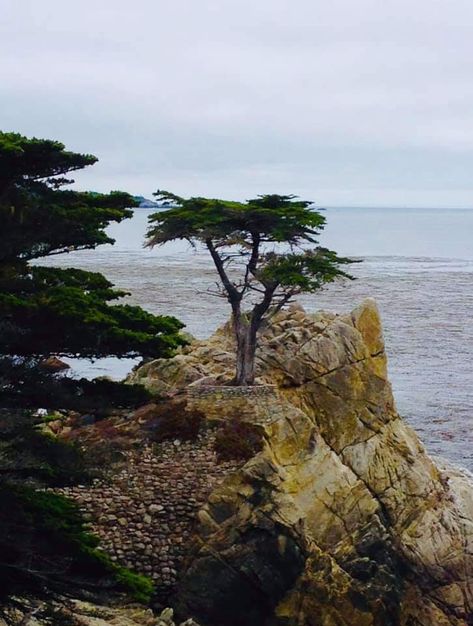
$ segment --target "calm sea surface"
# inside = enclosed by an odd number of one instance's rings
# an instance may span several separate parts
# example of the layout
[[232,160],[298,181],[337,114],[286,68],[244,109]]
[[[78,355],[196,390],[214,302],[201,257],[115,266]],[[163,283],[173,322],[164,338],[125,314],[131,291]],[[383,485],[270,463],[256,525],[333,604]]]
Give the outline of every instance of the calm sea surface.
[[[362,258],[364,262],[353,267],[352,272],[359,279],[348,284],[332,286],[320,293],[302,298],[302,302],[309,311],[322,308],[341,312],[349,311],[366,296],[375,296],[382,313],[389,360],[390,374],[399,410],[417,430],[430,452],[441,455],[473,470],[473,210],[365,209],[332,208],[326,210],[327,225],[321,243],[343,254]],[[159,249],[149,250],[142,247],[149,210],[136,210],[132,219],[110,228],[111,235],[116,238],[115,246],[103,246],[94,251],[77,252],[47,260],[50,265],[69,265],[102,272],[118,286],[132,292],[128,302],[139,304],[153,313],[173,314],[185,322],[188,331],[198,337],[205,337],[228,318],[227,303],[204,293],[216,280],[206,252],[195,252],[185,243],[171,244]],[[80,373],[90,375],[111,374],[117,377],[125,375],[131,366],[130,362],[105,359],[92,364],[75,363]]]

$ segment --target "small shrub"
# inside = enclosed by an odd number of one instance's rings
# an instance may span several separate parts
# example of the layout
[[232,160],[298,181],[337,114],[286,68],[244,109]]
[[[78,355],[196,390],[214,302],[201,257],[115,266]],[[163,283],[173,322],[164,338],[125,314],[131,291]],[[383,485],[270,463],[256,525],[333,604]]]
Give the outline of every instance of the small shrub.
[[147,424],[150,431],[150,437],[154,442],[159,443],[165,440],[174,439],[178,439],[182,441],[195,441],[199,434],[200,430],[205,418],[203,414],[197,411],[186,411],[186,400],[180,399],[156,405],[156,410],[154,418]]
[[117,438],[120,434],[113,420],[114,419],[105,419],[98,421],[95,425],[95,434],[102,439],[107,440],[112,440]]
[[248,460],[261,450],[263,446],[263,429],[259,426],[243,421],[238,417],[226,420],[217,432],[214,447],[218,461],[237,460]]
[[124,453],[130,446],[129,442],[123,439],[116,439],[112,440],[107,440],[88,444],[88,461],[90,473],[95,477],[101,477],[109,471],[116,471],[115,465],[123,462],[125,458]]
[[114,577],[121,586],[132,596],[135,601],[146,604],[150,602],[154,592],[154,586],[152,581],[150,578],[119,566],[114,565]]

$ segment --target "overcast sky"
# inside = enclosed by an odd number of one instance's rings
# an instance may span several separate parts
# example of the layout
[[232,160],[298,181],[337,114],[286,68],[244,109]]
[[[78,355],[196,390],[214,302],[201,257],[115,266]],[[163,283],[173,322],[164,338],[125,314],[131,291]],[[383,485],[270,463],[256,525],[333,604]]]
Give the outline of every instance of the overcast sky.
[[65,0],[0,0],[0,129],[63,141],[69,149],[96,154],[101,162],[76,177],[78,187],[104,191],[118,188],[148,196],[159,187],[184,195],[205,195],[244,199],[264,192],[295,193],[325,206],[398,206],[473,207],[473,0]]

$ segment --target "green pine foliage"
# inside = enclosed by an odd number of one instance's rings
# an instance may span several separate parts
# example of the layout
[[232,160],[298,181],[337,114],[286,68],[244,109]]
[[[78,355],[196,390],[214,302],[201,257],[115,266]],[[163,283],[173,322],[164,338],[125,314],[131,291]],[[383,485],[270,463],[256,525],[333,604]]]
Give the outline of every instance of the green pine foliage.
[[47,140],[29,139],[13,133],[0,133],[0,218],[2,226],[0,233],[0,333],[2,353],[17,356],[54,354],[86,357],[117,356],[168,356],[183,341],[179,335],[182,324],[173,317],[151,315],[138,307],[114,302],[127,294],[118,290],[100,274],[74,269],[45,268],[32,265],[35,260],[61,253],[92,248],[105,243],[114,243],[104,230],[108,225],[131,216],[135,201],[128,193],[116,192],[101,194],[64,189],[71,181],[64,176],[97,161],[94,156],[67,152],[61,143]]
[[0,602],[8,603],[8,598],[17,596],[51,598],[58,594],[69,595],[73,592],[79,596],[86,592],[125,592],[138,602],[149,602],[153,593],[153,585],[150,579],[115,564],[98,547],[98,540],[85,527],[77,507],[68,499],[50,492],[42,492],[26,486],[8,486],[0,483],[0,507],[8,507],[8,515],[0,515]]
[[79,379],[52,372],[42,367],[41,359],[35,358],[16,358],[0,357],[0,406],[11,408],[36,409],[40,407],[51,411],[58,410],[71,410],[105,416],[117,409],[134,408],[151,401],[152,395],[142,385],[129,385],[103,378],[88,380],[84,378]]
[[109,303],[127,294],[114,288],[102,275],[75,269],[64,269],[45,267],[27,267],[22,271],[16,271],[12,277],[0,277],[0,308],[3,323],[2,342],[2,351],[9,354],[38,356],[53,352],[58,355],[80,356],[91,358],[110,355],[121,357],[152,356],[169,356],[182,341],[178,333],[182,325],[175,318],[153,315],[136,306]]
[[101,274],[79,270],[40,266],[41,259],[62,253],[90,249],[113,241],[106,232],[106,228],[131,216],[135,200],[127,193],[115,191],[108,194],[75,191],[68,187],[70,173],[96,163],[96,157],[67,151],[62,143],[0,132],[0,603],[7,609],[22,599],[50,598],[58,594],[76,596],[85,591],[126,590],[137,600],[148,601],[153,590],[150,580],[115,565],[97,546],[97,540],[88,532],[76,505],[49,489],[88,480],[87,465],[79,449],[42,433],[31,409],[69,409],[106,414],[110,408],[135,406],[150,399],[143,388],[101,380],[78,380],[41,368],[42,361],[52,355],[88,358],[114,357],[167,357],[184,342],[180,335],[181,323],[173,317],[153,315],[121,301],[126,294],[117,289]]

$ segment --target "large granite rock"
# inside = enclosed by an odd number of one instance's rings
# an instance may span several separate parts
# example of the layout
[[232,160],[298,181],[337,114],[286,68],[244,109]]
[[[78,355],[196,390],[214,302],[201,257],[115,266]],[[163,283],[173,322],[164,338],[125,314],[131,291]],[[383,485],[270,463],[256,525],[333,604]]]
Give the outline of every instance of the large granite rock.
[[258,380],[277,386],[259,399],[251,390],[225,396],[194,388],[200,384],[230,379],[233,368],[233,346],[228,327],[220,330],[206,342],[196,342],[171,361],[155,361],[136,371],[132,378],[156,389],[174,391],[192,383],[189,405],[215,417],[216,405],[223,419],[235,415],[235,405],[244,419],[258,421],[264,427],[264,448],[213,492],[206,506],[200,511],[193,551],[183,574],[175,603],[180,617],[194,616],[204,626],[456,626],[473,624],[473,483],[469,475],[455,469],[435,465],[413,431],[397,414],[387,374],[387,364],[379,315],[374,301],[368,300],[348,315],[318,314],[309,316],[299,309],[280,314],[263,334],[258,355]]

